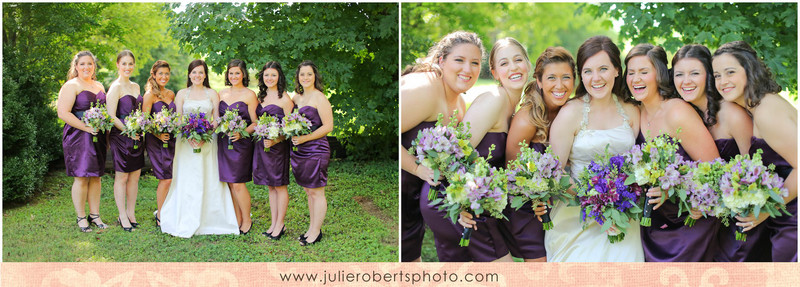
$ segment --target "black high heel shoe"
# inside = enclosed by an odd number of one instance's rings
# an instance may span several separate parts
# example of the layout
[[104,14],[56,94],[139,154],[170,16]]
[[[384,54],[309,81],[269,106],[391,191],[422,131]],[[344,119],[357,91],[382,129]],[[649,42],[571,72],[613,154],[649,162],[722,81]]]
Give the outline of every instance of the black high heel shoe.
[[321,241],[323,237],[323,234],[321,230],[317,238],[312,242],[308,242],[306,238],[300,240],[301,246],[307,246],[315,244]]
[[122,227],[124,231],[131,232],[132,232],[133,226],[129,227],[124,227],[124,226],[121,222],[121,220],[118,216],[118,224]]
[[92,214],[90,213],[88,217],[89,217],[89,221],[90,225],[93,224],[99,228],[102,229],[106,229],[108,226],[104,223],[100,222],[102,223],[98,224],[95,221],[101,218],[99,214]]
[[139,224],[137,222],[131,221],[129,218],[130,225],[131,223],[132,228],[138,228]]
[[90,227],[91,225],[87,219],[86,215],[85,217],[77,217],[76,222],[77,223],[81,222],[79,221],[87,220],[87,227],[81,227],[79,224],[80,231],[84,233],[88,233],[93,231],[92,230]]
[[160,218],[159,218],[157,214],[158,213],[154,214],[154,216],[156,223],[156,227],[160,228],[161,226]]
[[239,232],[240,230],[240,235],[247,235],[252,229],[253,223],[254,225],[254,220],[251,220],[251,224],[249,229],[246,231],[242,231],[240,228]]
[[284,226],[281,231],[278,235],[274,236],[267,232],[263,232],[262,234],[268,237],[273,240],[280,240],[281,238],[285,233],[285,226]]

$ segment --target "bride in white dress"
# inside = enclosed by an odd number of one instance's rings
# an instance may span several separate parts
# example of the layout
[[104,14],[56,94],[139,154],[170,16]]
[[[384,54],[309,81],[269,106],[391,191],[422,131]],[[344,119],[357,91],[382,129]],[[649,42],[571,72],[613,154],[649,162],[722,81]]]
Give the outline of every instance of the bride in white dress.
[[[551,129],[551,145],[555,154],[563,160],[567,157],[573,179],[599,154],[604,152],[607,145],[610,152],[616,154],[629,150],[635,142],[635,131],[639,130],[638,109],[631,104],[622,102],[615,94],[621,94],[623,77],[618,48],[606,36],[596,36],[587,40],[579,49],[577,57],[577,65],[581,82],[576,92],[576,97],[565,105],[554,120]],[[588,225],[584,230],[579,206],[568,206],[559,201],[550,212],[554,228],[545,233],[545,247],[548,261],[559,262],[643,262],[644,258],[638,221],[631,221],[624,240],[613,244],[607,239],[607,235],[595,221],[590,219]],[[561,161],[562,166],[568,163]]]
[[[161,231],[175,236],[188,238],[193,235],[210,234],[238,234],[239,230],[231,195],[227,185],[219,181],[216,134],[209,143],[191,143],[180,136],[176,142],[172,182],[161,211]],[[179,91],[176,96],[176,110],[182,114],[199,111],[207,114],[211,118],[216,118],[219,99],[217,93],[209,87],[207,76],[207,65],[201,60],[194,60],[189,67],[189,77],[192,83],[191,87]],[[200,153],[193,153],[193,145],[202,147]]]

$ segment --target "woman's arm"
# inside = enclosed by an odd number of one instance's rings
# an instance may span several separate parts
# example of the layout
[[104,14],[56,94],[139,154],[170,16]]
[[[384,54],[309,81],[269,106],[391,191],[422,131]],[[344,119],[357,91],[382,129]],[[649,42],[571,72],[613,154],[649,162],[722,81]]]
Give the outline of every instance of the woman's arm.
[[702,120],[695,110],[687,103],[679,99],[675,99],[661,105],[670,104],[666,119],[669,130],[665,132],[675,138],[680,140],[684,149],[691,158],[691,160],[697,160],[705,162],[709,162],[719,157],[719,153],[712,137]]
[[465,114],[463,121],[469,124],[471,137],[470,142],[473,147],[477,147],[485,135],[497,122],[498,117],[505,111],[504,109],[507,101],[504,96],[491,92],[481,94],[474,100]]
[[248,107],[249,116],[250,116],[251,123],[246,129],[247,133],[251,134],[253,133],[258,122],[258,118],[256,113],[259,103],[255,93],[248,89],[247,97],[245,101]]
[[[426,73],[412,73],[401,78],[400,93],[401,133],[409,131],[424,121],[435,119],[438,114],[439,102],[444,97],[441,81],[437,78],[426,75]],[[428,168],[417,164],[414,156],[412,156],[404,146],[400,145],[401,168],[406,171],[424,180],[434,186],[433,171]],[[440,92],[432,92],[435,90]]]
[[722,106],[723,119],[728,130],[729,134],[731,134],[737,145],[741,154],[748,154],[750,149],[753,132],[753,120],[744,108],[736,104],[728,102],[723,102],[721,106]]
[[71,111],[78,92],[78,85],[73,82],[69,81],[62,86],[59,92],[57,100],[57,114],[59,118],[69,125],[78,129],[89,133],[96,134],[96,132],[85,124],[76,116]]
[[332,108],[330,104],[325,95],[320,92],[314,96],[315,107],[316,108],[320,117],[322,124],[319,128],[310,134],[296,137],[298,145],[308,141],[315,140],[324,137],[333,130],[333,121]]
[[116,112],[121,92],[119,83],[115,80],[111,85],[107,94],[106,95],[106,106],[108,115],[113,119],[113,123],[115,127],[121,131],[125,131],[125,126],[123,122],[117,117]]
[[530,119],[530,106],[519,109],[512,119],[509,129],[506,145],[505,155],[507,163],[514,161],[518,157],[522,147],[520,144],[524,143],[525,146],[529,146],[533,139],[537,131],[537,127],[533,125]]

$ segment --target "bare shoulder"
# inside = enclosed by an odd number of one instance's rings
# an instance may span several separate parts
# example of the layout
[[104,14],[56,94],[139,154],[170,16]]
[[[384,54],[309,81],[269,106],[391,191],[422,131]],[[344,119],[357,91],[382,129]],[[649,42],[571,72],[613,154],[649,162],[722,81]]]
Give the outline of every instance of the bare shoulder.
[[401,78],[400,89],[401,93],[400,94],[401,102],[407,101],[412,102],[416,105],[421,106],[433,105],[438,97],[437,94],[443,93],[444,89],[442,83],[434,73],[412,73],[406,75]]
[[767,123],[772,122],[777,118],[786,118],[793,119],[796,123],[797,113],[797,109],[785,99],[779,95],[775,94],[767,94],[761,101],[759,105],[752,109],[753,119],[755,123]]
[[751,120],[750,116],[745,109],[737,104],[725,101],[720,103],[720,108],[717,114],[717,118],[727,122],[732,121],[743,119]]

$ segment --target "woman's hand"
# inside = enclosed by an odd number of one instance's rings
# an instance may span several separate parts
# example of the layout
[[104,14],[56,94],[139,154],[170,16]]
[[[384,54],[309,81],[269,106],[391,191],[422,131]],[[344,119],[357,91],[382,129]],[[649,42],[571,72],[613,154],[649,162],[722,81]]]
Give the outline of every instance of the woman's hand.
[[694,208],[689,211],[690,213],[690,215],[689,215],[692,219],[696,220],[700,219],[703,215],[702,212],[697,209],[694,209]]
[[428,184],[432,186],[436,186],[440,184],[440,182],[438,182],[438,179],[434,179],[434,171],[427,167],[421,164],[416,166],[418,167],[414,170],[414,175],[428,183]]
[[170,134],[168,133],[162,133],[158,135],[157,134],[157,138],[161,140],[164,144],[165,143],[170,139]]
[[653,187],[648,190],[646,194],[648,198],[648,203],[652,204],[656,204],[653,208],[653,210],[657,210],[664,202],[663,192],[661,188],[659,187]]
[[542,216],[548,213],[547,208],[547,204],[543,202],[539,202],[537,206],[533,208],[533,210],[540,222],[542,221],[541,216]]
[[195,149],[203,148],[201,147],[204,145],[204,141],[199,141],[194,139],[190,139],[188,140],[191,146]]
[[736,216],[735,218],[739,221],[735,224],[738,226],[743,227],[743,232],[746,232],[754,228],[760,224],[764,221],[769,217],[768,213],[761,212],[757,218],[751,213],[746,217]]
[[141,139],[139,134],[136,134],[132,139],[136,141],[139,141]]
[[477,226],[476,221],[472,220],[473,216],[469,213],[465,211],[461,211],[459,216],[458,223],[464,227],[467,228],[472,228],[477,231]]
[[241,140],[241,134],[239,132],[235,132],[228,136],[231,138],[232,142],[235,142],[239,140],[240,138]]
[[308,135],[301,135],[299,136],[293,136],[291,139],[294,146],[297,146],[306,142],[307,140],[308,142]]
[[85,128],[80,129],[82,130],[93,135],[97,135],[97,130],[93,128],[88,126],[89,125],[85,125]]
[[265,148],[270,148],[274,145],[278,143],[274,141],[269,139],[264,139],[263,142]]

